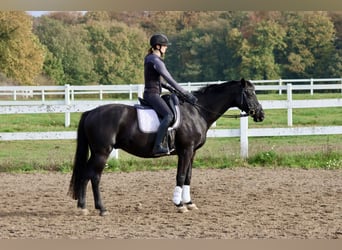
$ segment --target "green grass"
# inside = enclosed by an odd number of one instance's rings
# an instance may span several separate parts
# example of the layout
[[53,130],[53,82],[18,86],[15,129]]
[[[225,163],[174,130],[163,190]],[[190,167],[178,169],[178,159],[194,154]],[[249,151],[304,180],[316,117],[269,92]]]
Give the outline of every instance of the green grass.
[[71,125],[67,129],[64,125],[65,118],[64,114],[48,113],[50,114],[0,114],[0,118],[1,122],[0,125],[0,132],[35,132],[58,131],[73,131],[77,129],[78,122],[80,117],[80,113],[75,113],[71,114]]
[[308,169],[312,168],[335,169],[342,169],[342,158],[340,153],[336,152],[327,153],[323,152],[320,152],[308,154],[297,154],[289,155],[279,154],[272,150],[273,151],[260,152],[253,156],[248,159],[248,164],[255,166],[260,166],[275,167],[284,166],[292,168],[299,168]]
[[[341,108],[337,107],[338,108],[318,108],[294,109],[292,114],[293,118],[293,125],[298,127],[303,126],[342,126],[342,116],[338,114],[342,113],[341,112]],[[250,117],[249,128],[261,128],[266,127],[270,128],[283,127],[288,127],[287,114],[287,110],[279,109],[273,109],[271,110],[265,110],[265,120],[261,123],[254,123]],[[240,128],[240,119],[229,119],[221,117],[217,122],[217,128]],[[238,114],[238,111],[228,111],[227,114]]]
[[47,141],[20,141],[0,142],[0,171],[5,172],[9,171],[14,172],[22,172],[43,171],[55,170],[64,172],[70,170],[73,159],[75,150],[75,142],[68,140],[51,140]]
[[[249,138],[249,157],[246,161],[240,158],[240,145],[239,138],[209,138],[204,146],[197,151],[194,163],[194,168],[220,168],[249,167],[278,167],[340,169],[342,168],[342,135],[335,135],[331,136],[315,136],[267,137]],[[20,172],[51,171],[70,172],[75,152],[75,140],[52,140],[50,141],[40,141],[0,142],[0,172]],[[110,159],[105,171],[120,172],[143,171],[150,171],[170,169],[175,169],[177,165],[177,156],[164,157],[155,159],[145,159],[136,157],[120,150],[118,160]]]

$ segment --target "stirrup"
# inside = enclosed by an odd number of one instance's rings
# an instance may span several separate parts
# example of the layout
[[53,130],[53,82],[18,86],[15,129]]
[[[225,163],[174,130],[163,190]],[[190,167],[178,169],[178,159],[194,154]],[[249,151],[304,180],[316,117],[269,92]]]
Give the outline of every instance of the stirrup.
[[170,153],[169,149],[167,148],[165,148],[160,145],[156,146],[153,150],[153,152],[152,152],[154,156],[169,155]]

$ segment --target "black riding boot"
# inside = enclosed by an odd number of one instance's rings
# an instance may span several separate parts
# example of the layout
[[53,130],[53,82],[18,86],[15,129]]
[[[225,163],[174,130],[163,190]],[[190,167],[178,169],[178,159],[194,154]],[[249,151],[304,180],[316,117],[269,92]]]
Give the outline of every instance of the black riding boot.
[[153,149],[153,153],[155,156],[168,154],[169,152],[169,151],[168,147],[164,148],[162,144],[163,144],[163,140],[167,134],[168,128],[170,124],[172,121],[173,117],[169,115],[166,115],[162,120],[158,129],[157,135],[156,136],[155,143]]

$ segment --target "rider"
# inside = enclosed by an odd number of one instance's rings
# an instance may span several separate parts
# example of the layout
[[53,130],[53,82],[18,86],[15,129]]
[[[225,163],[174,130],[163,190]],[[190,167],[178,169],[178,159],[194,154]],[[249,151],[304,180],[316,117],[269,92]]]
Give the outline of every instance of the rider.
[[[170,89],[170,86],[185,97],[187,101],[193,104],[197,101],[197,98],[190,93],[184,90],[173,78],[167,69],[162,58],[170,44],[167,37],[163,34],[155,34],[150,39],[150,48],[147,55],[145,56],[144,65],[144,73],[145,85],[143,97],[153,108],[161,118],[160,124],[155,141],[153,149],[153,155],[162,155],[168,153],[168,148],[163,148],[162,142],[167,132],[167,130],[174,118],[172,111],[161,97],[161,91],[162,87]],[[161,76],[170,85],[169,86],[161,81]]]

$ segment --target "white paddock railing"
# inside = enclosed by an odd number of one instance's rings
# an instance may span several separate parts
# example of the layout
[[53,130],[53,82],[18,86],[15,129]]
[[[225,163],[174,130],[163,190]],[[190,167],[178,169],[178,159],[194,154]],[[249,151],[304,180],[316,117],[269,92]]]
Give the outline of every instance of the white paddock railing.
[[[28,92],[26,88],[18,87],[11,87],[12,91],[11,93],[7,87],[0,87],[0,95],[7,95],[15,93],[12,100],[0,100],[0,114],[18,114],[41,113],[65,113],[65,126],[70,126],[70,113],[81,112],[109,103],[124,103],[132,106],[137,101],[132,101],[132,95],[136,93],[140,97],[142,93],[143,85],[136,85],[133,89],[132,85],[122,85],[118,87],[112,86],[101,86],[101,91],[95,88],[100,86],[82,86],[82,88],[75,88],[81,86],[71,86],[67,85],[58,87],[34,87],[30,93],[35,96],[39,90],[42,99],[38,101],[18,101],[15,97],[20,93]],[[311,100],[292,100],[292,94],[293,90],[328,89],[342,89],[342,84],[300,85],[287,84],[286,86],[280,85],[272,85],[256,86],[256,90],[279,90],[287,92],[287,100],[278,100],[260,101],[264,109],[288,109],[288,124],[289,128],[270,128],[248,129],[248,118],[242,118],[240,124],[240,129],[210,129],[208,132],[208,137],[240,137],[241,147],[241,156],[245,158],[248,157],[248,137],[253,136],[279,136],[304,135],[342,134],[342,126],[314,127],[303,127],[291,128],[292,124],[292,109],[297,108],[342,107],[342,98],[331,99]],[[27,140],[76,139],[76,132],[71,131],[63,132],[32,132],[0,133],[0,141]],[[128,93],[131,100],[123,101],[106,101],[102,100],[103,94],[107,94],[112,93]],[[99,94],[100,101],[75,101],[75,93],[82,94],[89,94],[91,90],[91,94]],[[64,100],[46,100],[46,94],[55,95],[64,95]],[[119,153],[116,149],[113,154],[117,158]],[[189,90],[194,90],[195,85],[191,85]],[[195,86],[198,89],[200,85]]]
[[[240,154],[242,158],[248,158],[248,138],[251,137],[278,136],[292,136],[315,135],[331,135],[342,134],[342,126],[326,126],[283,128],[248,128],[248,117],[244,117],[240,119],[240,129],[216,129],[212,128],[208,130],[207,136],[212,138],[227,137],[240,137]],[[76,131],[58,131],[54,132],[21,132],[9,133],[11,132],[0,133],[0,141],[11,141],[34,140],[73,140],[77,138],[77,134]],[[113,150],[111,157],[118,159],[119,154],[118,150]]]
[[105,95],[116,94],[126,94],[129,100],[133,100],[135,94],[141,96],[143,91],[144,85],[140,84],[118,85],[90,85],[80,86],[76,85],[72,86],[67,84],[63,86],[0,86],[0,100],[17,101],[20,99],[28,100],[29,99],[39,100],[42,102],[48,101],[48,99],[60,99],[73,101],[76,100],[76,97],[85,98],[90,95],[94,100],[93,96],[97,96],[97,100],[101,100],[105,99]]
[[[62,100],[46,100],[47,89],[56,95],[56,90],[52,91],[52,89],[47,88],[41,93],[45,93],[43,100],[27,100],[23,101],[15,100],[0,100],[0,114],[18,114],[41,113],[65,113],[65,126],[70,127],[70,113],[83,112],[98,106],[110,103],[123,103],[131,105],[137,103],[137,98],[124,101],[112,100],[75,100],[74,95],[76,93],[75,86],[65,85],[57,88],[61,91],[63,87],[64,99]],[[323,90],[334,90],[342,88],[342,84],[323,84],[311,86],[312,85],[293,85],[289,83],[285,86],[273,85],[256,85],[256,91],[268,91],[281,90],[287,92],[287,100],[280,100],[260,101],[265,109],[287,109],[288,117],[287,116],[288,126],[293,126],[292,115],[292,110],[296,108],[307,108],[320,107],[324,108],[333,107],[341,107],[341,98],[332,99],[310,100],[293,100],[293,91],[298,90],[308,90],[312,88]],[[100,94],[103,99],[104,90],[109,91],[110,88],[112,93],[127,93],[128,89],[130,96],[136,93],[140,98],[142,95],[143,85],[138,85],[131,89],[132,85],[109,86],[103,86],[102,84]],[[97,93],[95,87],[96,86],[89,86],[92,94]],[[90,93],[85,91],[86,86],[82,86],[81,90],[78,87],[77,91],[83,91],[83,93]],[[41,91],[45,88],[37,88]],[[16,87],[16,93],[18,93],[18,89]],[[198,90],[199,86],[200,85],[196,85]]]
[[[42,102],[46,101],[49,97],[52,98],[59,97],[59,99],[67,100],[68,99],[72,101],[76,100],[77,96],[83,97],[89,95],[97,95],[99,100],[105,99],[104,95],[115,94],[127,94],[129,100],[133,100],[136,95],[141,96],[143,92],[144,84],[127,84],[125,85],[92,85],[80,86],[76,85],[52,86],[0,86],[0,100],[8,99],[7,100],[29,99],[39,97]],[[285,86],[290,83],[293,85],[293,90],[304,90],[309,91],[312,96],[315,90],[338,90],[342,93],[342,78],[320,78],[318,79],[288,79],[266,80],[251,80],[251,82],[255,83],[257,90],[264,90],[269,91],[276,90],[281,94],[286,88]],[[204,86],[221,83],[224,81],[211,81],[209,82],[196,82],[180,83],[180,85],[190,91],[196,90]]]
[[[340,90],[342,95],[342,78],[318,78],[316,79],[312,78],[309,79],[287,79],[265,80],[251,80],[251,82],[255,84],[257,90],[277,90],[280,95],[282,94],[285,89],[283,87],[289,84],[296,85],[295,90],[305,90],[309,91],[312,96],[315,90],[332,90],[330,89]],[[201,87],[212,84],[221,83],[224,81],[213,81],[211,82],[195,82],[181,83],[181,85],[185,87],[189,90],[195,90]]]
[[[311,95],[315,94],[314,93],[314,90],[319,90],[326,89],[325,87],[327,84],[327,82],[334,82],[338,85],[336,85],[336,89],[340,89],[342,95],[342,78],[322,78],[316,79],[310,78],[312,79],[289,79],[269,80],[256,80],[250,81],[257,85],[261,83],[263,84],[268,83],[278,83],[279,88],[278,89],[279,94],[281,95],[284,89],[280,87],[289,84],[296,84],[296,89],[299,90],[309,90]],[[324,82],[324,84],[315,84],[317,83],[321,83]],[[307,84],[305,83],[309,83],[309,85]]]

